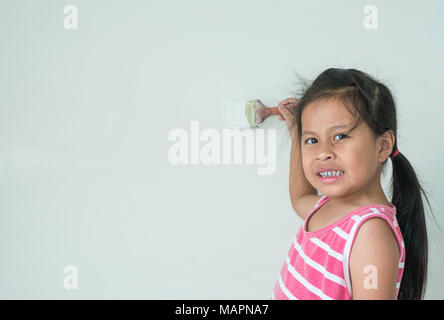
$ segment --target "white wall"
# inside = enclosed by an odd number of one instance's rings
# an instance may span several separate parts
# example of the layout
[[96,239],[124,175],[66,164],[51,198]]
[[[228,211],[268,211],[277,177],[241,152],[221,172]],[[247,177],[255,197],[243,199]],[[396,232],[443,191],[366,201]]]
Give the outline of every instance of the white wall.
[[[443,187],[438,173],[442,165],[443,69],[443,4],[439,1],[371,1],[379,10],[378,30],[368,30],[363,27],[365,1],[252,1],[180,1],[79,1],[31,1],[1,0],[0,5],[0,263],[0,299],[89,299],[93,298],[152,299],[269,299],[279,271],[301,221],[291,209],[288,192],[289,140],[285,125],[274,118],[266,122],[264,128],[277,128],[277,166],[274,175],[258,176],[257,165],[170,165],[167,153],[173,142],[167,140],[170,130],[183,127],[189,134],[191,120],[198,120],[201,128],[223,129],[226,125],[224,103],[227,98],[250,99],[258,98],[272,106],[295,90],[293,70],[311,79],[329,67],[358,68],[387,82],[396,98],[399,114],[399,148],[411,161],[426,185],[437,218],[443,221],[441,198]],[[431,245],[429,283],[426,299],[443,299],[444,281],[441,272],[444,262],[442,235],[430,228],[429,234]],[[63,7],[72,4],[78,8],[78,30],[65,30]],[[75,265],[78,271],[78,290],[66,290],[63,285],[65,265]]]

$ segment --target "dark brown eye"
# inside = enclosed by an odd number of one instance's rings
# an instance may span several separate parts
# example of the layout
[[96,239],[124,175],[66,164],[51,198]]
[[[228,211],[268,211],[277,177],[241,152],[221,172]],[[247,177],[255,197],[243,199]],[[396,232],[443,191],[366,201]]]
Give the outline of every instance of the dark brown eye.
[[[339,133],[341,134],[337,134],[335,137],[340,135],[341,136],[345,137],[344,138],[344,139],[348,137],[347,135],[343,134]],[[342,140],[341,138],[340,140]]]

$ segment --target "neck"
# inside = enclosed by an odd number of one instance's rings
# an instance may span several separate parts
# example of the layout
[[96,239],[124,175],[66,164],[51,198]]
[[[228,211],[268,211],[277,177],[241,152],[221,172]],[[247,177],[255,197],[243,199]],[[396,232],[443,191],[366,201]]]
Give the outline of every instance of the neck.
[[377,174],[376,177],[369,186],[353,194],[340,197],[330,197],[329,201],[333,204],[348,205],[355,207],[356,206],[363,206],[376,203],[383,204],[389,206],[391,201],[388,201],[381,185],[379,178],[381,174]]

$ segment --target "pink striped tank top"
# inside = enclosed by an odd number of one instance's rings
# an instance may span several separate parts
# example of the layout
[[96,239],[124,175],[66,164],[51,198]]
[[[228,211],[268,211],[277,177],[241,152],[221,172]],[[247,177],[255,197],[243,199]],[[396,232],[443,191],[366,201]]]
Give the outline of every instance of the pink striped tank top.
[[271,300],[289,300],[293,299],[314,300],[330,300],[352,300],[351,282],[349,271],[349,264],[350,252],[359,227],[369,218],[380,217],[387,221],[395,234],[400,248],[400,256],[397,282],[396,296],[397,298],[404,268],[405,254],[404,241],[396,217],[396,208],[392,203],[389,207],[381,204],[369,205],[356,209],[334,223],[314,232],[307,232],[307,223],[310,217],[324,204],[328,201],[329,197],[324,195],[319,200],[298,231],[289,251],[273,290]]

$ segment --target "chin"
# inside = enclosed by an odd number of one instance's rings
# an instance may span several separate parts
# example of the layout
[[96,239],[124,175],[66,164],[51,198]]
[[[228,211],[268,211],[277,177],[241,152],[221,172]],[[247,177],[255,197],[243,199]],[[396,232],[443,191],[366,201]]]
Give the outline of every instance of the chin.
[[324,195],[330,197],[341,197],[345,195],[345,193],[341,190],[334,190],[334,188],[325,188],[325,187],[321,189],[317,189]]

